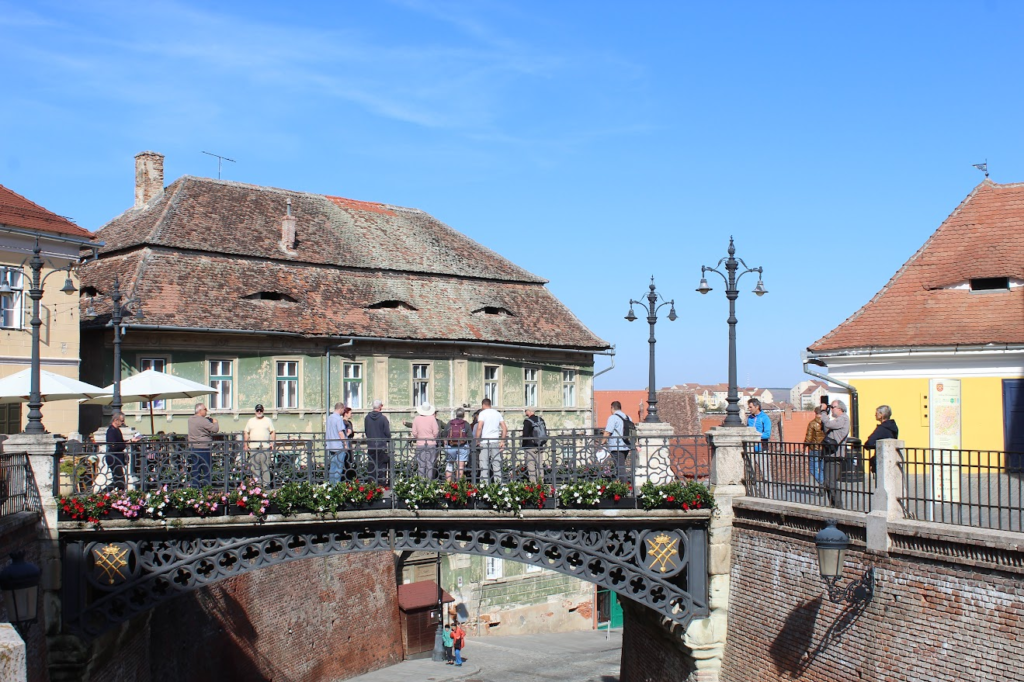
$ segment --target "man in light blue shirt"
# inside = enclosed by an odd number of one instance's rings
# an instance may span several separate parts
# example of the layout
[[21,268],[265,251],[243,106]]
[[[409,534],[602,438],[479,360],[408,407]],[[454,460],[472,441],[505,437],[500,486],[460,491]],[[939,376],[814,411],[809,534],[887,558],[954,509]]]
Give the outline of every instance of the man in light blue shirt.
[[337,402],[334,407],[334,411],[328,415],[326,423],[326,447],[329,470],[328,475],[329,482],[333,484],[338,483],[342,480],[345,466],[345,455],[348,448],[348,439],[345,424],[342,414],[345,406],[343,402]]
[[772,426],[770,418],[762,411],[759,399],[755,398],[751,398],[748,402],[749,415],[747,422],[747,426],[754,427],[759,433],[762,443],[768,441],[771,436]]

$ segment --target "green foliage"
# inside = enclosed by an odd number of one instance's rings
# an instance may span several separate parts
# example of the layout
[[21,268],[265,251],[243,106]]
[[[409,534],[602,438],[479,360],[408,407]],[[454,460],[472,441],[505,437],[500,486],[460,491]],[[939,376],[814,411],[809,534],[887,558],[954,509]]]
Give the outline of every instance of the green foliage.
[[519,515],[524,507],[534,506],[541,509],[550,493],[550,489],[542,484],[525,481],[512,481],[508,483],[493,482],[480,486],[480,493],[481,499],[490,504],[496,511],[510,511],[514,514]]
[[202,517],[210,516],[215,514],[222,515],[229,496],[224,491],[214,490],[210,485],[202,488],[183,488],[164,493],[162,497],[169,498],[169,506],[179,512]]
[[456,481],[449,481],[442,483],[440,491],[442,499],[441,504],[450,507],[465,507],[472,501],[478,498],[479,492],[479,488],[475,485],[467,478],[462,478]]
[[255,517],[257,521],[262,521],[265,517],[270,503],[268,491],[264,490],[259,480],[253,477],[241,482],[238,489],[229,494],[228,501],[234,507]]
[[403,502],[411,509],[415,510],[425,506],[436,506],[441,498],[441,486],[438,481],[417,476],[410,476],[396,480],[393,487],[396,499]]
[[709,509],[715,509],[716,505],[713,495],[705,484],[692,480],[684,483],[678,481],[660,485],[648,481],[641,486],[640,497],[641,505],[647,510],[663,508],[688,510]]

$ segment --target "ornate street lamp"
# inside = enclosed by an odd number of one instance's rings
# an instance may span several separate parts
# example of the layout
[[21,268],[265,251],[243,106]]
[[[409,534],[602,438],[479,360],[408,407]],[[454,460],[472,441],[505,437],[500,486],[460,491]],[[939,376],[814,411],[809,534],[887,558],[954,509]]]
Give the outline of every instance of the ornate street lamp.
[[24,560],[24,552],[12,552],[11,563],[0,572],[0,590],[3,594],[4,606],[10,621],[24,638],[31,623],[37,621],[38,588],[42,570],[33,564]]
[[[121,341],[126,325],[124,320],[133,316],[137,322],[145,318],[139,299],[134,297],[126,299],[119,286],[119,278],[115,276],[112,290],[110,294],[112,305],[111,318],[108,324],[113,327],[114,362],[113,371],[113,384],[111,408],[114,413],[121,411],[122,406],[120,386],[121,380]],[[86,317],[91,318],[97,316],[91,300],[86,312]],[[132,306],[138,308],[133,311]]]
[[831,519],[826,522],[827,526],[816,535],[815,540],[820,574],[827,587],[828,598],[834,603],[853,602],[866,602],[872,600],[874,589],[874,568],[869,568],[859,580],[852,580],[846,587],[839,587],[838,583],[842,576],[846,552],[850,544],[849,536],[836,527],[837,521]]
[[[738,284],[743,275],[752,272],[757,272],[759,276],[758,281],[752,293],[760,297],[767,292],[761,278],[763,267],[749,268],[743,260],[735,258],[735,247],[731,236],[727,257],[721,259],[716,267],[702,266],[702,276],[697,291],[702,294],[712,291],[705,276],[707,272],[714,272],[722,276],[727,285],[726,294],[729,301],[729,388],[724,426],[744,426],[739,414],[737,378],[736,343],[736,325],[735,302],[739,295]],[[723,274],[718,268],[725,264],[727,274]],[[746,269],[737,275],[740,264]]]
[[[41,376],[40,343],[40,329],[42,322],[40,315],[40,302],[43,295],[43,286],[46,280],[55,273],[61,272],[65,273],[65,282],[60,291],[69,295],[77,291],[70,275],[75,264],[56,269],[42,276],[42,269],[45,263],[41,256],[41,248],[37,237],[34,245],[32,258],[27,261],[32,273],[32,281],[28,294],[32,302],[32,316],[30,324],[32,329],[30,372],[30,389],[28,405],[29,409],[25,433],[38,434],[47,433],[42,423],[42,398],[40,390]],[[5,278],[0,287],[0,293],[9,293],[13,291]]]
[[[666,301],[656,292],[653,275],[646,296],[648,303],[631,299],[629,312],[625,318],[629,323],[637,319],[633,309],[633,305],[639,305],[648,313],[647,320],[650,327],[649,346],[650,350],[649,367],[649,383],[648,410],[644,423],[659,423],[655,378],[655,325],[658,319],[657,311],[665,305],[670,305],[670,311],[668,315],[669,321],[675,321],[677,317],[674,307],[674,300]],[[659,305],[658,299],[662,301]]]

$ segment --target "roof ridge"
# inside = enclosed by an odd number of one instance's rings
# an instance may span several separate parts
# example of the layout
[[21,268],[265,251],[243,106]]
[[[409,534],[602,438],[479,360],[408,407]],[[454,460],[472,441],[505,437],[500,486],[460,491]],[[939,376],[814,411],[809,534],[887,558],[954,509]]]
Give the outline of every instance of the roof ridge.
[[[986,179],[974,187],[974,188],[942,222],[939,226],[872,298],[853,313],[816,341],[808,346],[808,350],[826,341],[837,333],[841,328],[859,318],[864,312],[869,307],[893,286],[906,271],[920,256],[943,230],[943,228],[971,202],[981,189],[987,186],[991,187],[994,183]],[[1023,187],[1024,183],[1020,183]]]

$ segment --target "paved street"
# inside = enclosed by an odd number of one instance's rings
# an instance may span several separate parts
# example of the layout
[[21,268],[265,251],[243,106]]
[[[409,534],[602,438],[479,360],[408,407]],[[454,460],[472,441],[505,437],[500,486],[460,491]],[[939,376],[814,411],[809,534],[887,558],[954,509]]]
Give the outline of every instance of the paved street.
[[587,631],[574,633],[475,638],[468,639],[465,651],[467,659],[461,668],[433,662],[429,658],[405,662],[371,673],[354,678],[350,678],[351,682],[442,682],[450,681],[475,682],[618,682],[621,644],[621,631],[613,631],[608,638],[604,632]]

